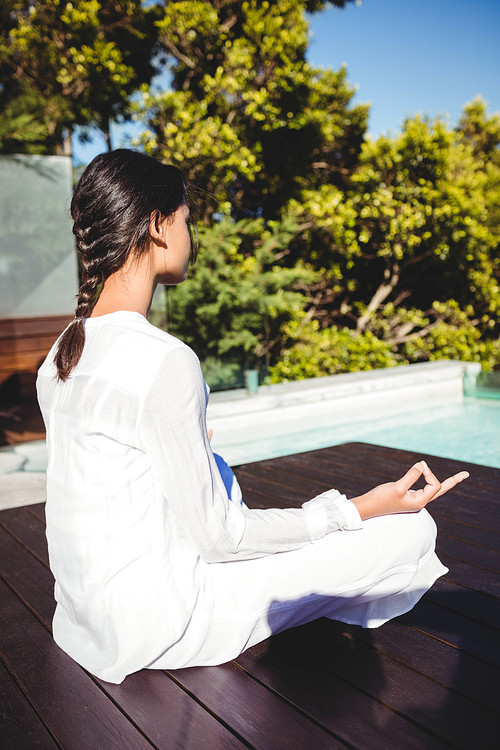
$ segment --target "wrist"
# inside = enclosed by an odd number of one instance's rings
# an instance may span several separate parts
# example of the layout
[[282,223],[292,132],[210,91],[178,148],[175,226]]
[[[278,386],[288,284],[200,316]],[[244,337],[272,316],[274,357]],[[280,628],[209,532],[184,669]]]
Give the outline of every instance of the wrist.
[[379,505],[370,497],[370,493],[352,498],[349,500],[355,505],[360,516],[363,521],[381,514],[380,508],[376,506]]

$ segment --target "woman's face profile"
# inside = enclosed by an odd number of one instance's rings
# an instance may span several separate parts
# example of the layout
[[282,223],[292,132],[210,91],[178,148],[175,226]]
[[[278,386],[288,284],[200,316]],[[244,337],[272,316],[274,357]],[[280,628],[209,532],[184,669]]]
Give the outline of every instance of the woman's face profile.
[[160,260],[158,266],[158,282],[167,285],[173,285],[183,282],[187,277],[191,251],[191,237],[188,225],[189,211],[187,204],[182,203],[173,214],[162,221],[161,232],[165,245],[160,251]]

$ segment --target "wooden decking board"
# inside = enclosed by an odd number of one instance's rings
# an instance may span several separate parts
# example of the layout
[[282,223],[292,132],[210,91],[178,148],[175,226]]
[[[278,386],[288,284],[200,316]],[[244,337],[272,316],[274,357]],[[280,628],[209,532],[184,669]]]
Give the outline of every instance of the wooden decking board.
[[196,701],[171,678],[168,673],[158,670],[147,670],[130,676],[120,686],[98,681],[103,691],[107,693],[160,750],[164,748],[178,747],[184,750],[197,750],[201,747],[216,750],[231,750],[244,748],[249,746]]
[[441,553],[440,557],[444,565],[445,565],[451,570],[447,575],[448,579],[474,591],[480,592],[493,597],[498,597],[500,594],[500,580],[497,574],[485,568],[469,564],[455,558],[452,558],[445,554]]
[[[334,731],[340,739],[355,747],[368,747],[372,750],[398,750],[402,747],[409,748],[444,748],[443,743],[401,717],[389,707],[327,670],[322,663],[323,654],[314,662],[310,655],[310,643],[315,634],[314,627],[308,625],[288,633],[278,635],[272,640],[256,646],[238,657],[237,661],[259,680]],[[380,731],[382,727],[391,726],[390,734]]]
[[[119,687],[98,680],[102,690],[115,700],[140,730],[145,721],[148,734],[156,746],[169,748],[172,736],[184,738],[182,747],[198,749],[201,735],[205,747],[238,748],[246,746],[237,740],[235,736],[193,701],[165,675],[158,671],[146,671],[133,676]],[[44,565],[15,539],[3,530],[0,545],[7,555],[7,562],[4,567],[5,579],[18,596],[38,617],[49,631],[55,605],[52,594],[53,580],[51,573]],[[177,726],[179,714],[190,718],[192,722]],[[139,692],[134,685],[138,678],[142,687]]]
[[[459,487],[454,492],[452,498],[446,496],[436,501],[435,509],[437,518],[442,513],[449,515],[459,514],[462,520],[480,527],[490,528],[494,526],[498,528],[500,521],[500,504],[493,502],[500,492],[500,486],[490,490],[482,488],[471,477],[467,481],[473,486],[474,494],[472,499],[469,491]],[[337,471],[333,468],[323,468],[326,462],[319,464],[311,464],[303,467],[303,471],[313,482],[315,477],[320,477],[322,481],[321,491],[330,486],[334,486],[350,497],[364,493],[376,484],[388,481],[402,475],[410,466],[406,463],[396,463],[389,467],[384,467],[384,471],[379,469],[377,477],[370,466],[365,467],[360,474],[359,468],[353,467],[351,475]],[[438,473],[441,478],[448,476],[452,471]],[[293,482],[293,474],[289,481]]]
[[[386,624],[383,628],[368,630],[358,628],[352,629],[351,637],[385,654],[470,700],[494,712],[498,711],[498,699],[497,690],[500,678],[500,669],[485,663],[456,648],[442,642],[429,638],[428,634],[403,624],[399,619]],[[331,625],[342,633],[347,627],[341,623],[334,623]]]
[[[282,634],[254,647],[231,663],[215,667],[160,672],[145,670],[131,676],[120,686],[102,682],[87,674],[54,644],[49,631],[54,608],[53,579],[48,567],[43,504],[0,512],[0,542],[2,615],[0,680],[1,718],[0,741],[2,748],[139,748],[244,748],[352,748],[356,750],[443,750],[447,748],[495,748],[500,727],[497,708],[500,667],[499,638],[500,621],[498,531],[500,471],[472,464],[473,475],[467,483],[429,507],[439,527],[438,550],[450,570],[411,612],[372,632],[324,619]],[[296,505],[333,485],[349,494],[358,494],[376,483],[392,479],[418,459],[417,454],[361,444],[352,444],[241,466],[237,471],[247,504],[262,507]],[[424,456],[439,477],[464,468],[464,463]]]
[[500,547],[500,535],[490,528],[461,522],[456,519],[450,518],[439,510],[441,510],[439,503],[437,501],[432,509],[433,516],[438,519],[440,535],[445,535],[458,540],[463,540],[470,544],[474,544],[488,551],[487,553],[488,563],[490,560],[490,552],[495,551],[495,560],[500,554],[498,551]]
[[0,747],[4,750],[20,750],[26,748],[36,748],[40,750],[53,750],[60,747],[52,737],[27,698],[5,665],[0,660]]
[[[335,655],[312,655],[312,661],[319,661],[336,675],[343,677],[355,687],[375,697],[400,715],[406,717],[441,740],[468,750],[475,745],[477,726],[481,726],[483,735],[487,741],[492,742],[498,730],[498,722],[494,713],[456,693],[452,694],[448,687],[434,681],[404,664],[354,638],[355,648],[335,651]],[[450,703],[453,707],[453,716],[449,716],[440,709]],[[319,620],[315,627],[325,628],[330,624]],[[331,629],[328,629],[332,641]]]
[[[492,467],[484,467],[479,465],[431,456],[420,455],[406,451],[370,445],[365,451],[364,444],[353,443],[334,447],[338,450],[334,457],[331,453],[331,449],[327,448],[312,452],[314,455],[310,460],[307,453],[284,457],[287,465],[313,466],[328,472],[330,468],[342,471],[349,467],[353,471],[357,481],[363,481],[368,489],[380,476],[380,481],[387,481],[393,479],[399,471],[408,469],[420,458],[424,458],[437,476],[441,478],[464,469],[469,471],[471,475],[469,486],[474,483],[474,503],[477,497],[486,497],[491,503],[490,512],[498,507],[498,495],[490,495],[500,489],[499,470]],[[470,490],[463,487],[455,490],[454,497],[470,497]]]
[[45,527],[41,521],[28,511],[26,507],[5,510],[0,515],[0,526],[6,530],[42,561],[48,565],[48,555],[47,544],[45,536]]
[[32,610],[34,614],[46,628],[50,628],[55,606],[53,595],[53,578],[48,568],[29,552],[4,530],[0,528],[0,543],[3,553],[7,558],[4,564],[1,579],[15,594],[23,604]]
[[455,583],[444,577],[435,582],[431,590],[426,593],[426,601],[434,602],[445,609],[465,616],[469,619],[483,624],[494,630],[500,631],[500,601],[491,597],[475,591],[471,591]]
[[490,572],[497,576],[500,572],[500,553],[491,549],[443,534],[440,530],[437,542],[437,550],[439,555],[443,554],[455,560],[463,562]]
[[273,750],[278,747],[317,748],[345,748],[326,728],[321,728],[312,719],[303,713],[295,710],[282,700],[231,662],[217,667],[191,668],[180,670],[171,670],[170,673],[194,696],[207,707],[218,714],[225,722],[237,730],[239,735],[247,741],[251,747],[256,747],[265,750]]
[[447,608],[439,606],[429,599],[424,599],[411,612],[401,616],[400,621],[416,628],[481,660],[488,664],[500,667],[500,661],[498,631],[493,627],[479,623],[473,619],[462,615]]
[[32,505],[26,506],[27,512],[31,514],[37,518],[45,524],[46,520],[45,511],[45,503],[38,503]]
[[151,745],[95,685],[94,681],[60,649],[56,645],[48,631],[33,614],[4,583],[0,581],[0,594],[5,614],[9,621],[17,624],[16,629],[3,627],[0,636],[0,647],[5,662],[32,703],[37,706],[38,711],[54,736],[64,748],[98,747],[135,750],[150,749]]
[[[256,477],[252,463],[237,473],[249,490],[250,497],[255,489],[262,497],[262,506],[266,501],[266,495],[273,497],[279,495],[280,501],[291,504],[299,504],[303,498],[304,477],[309,483],[311,496],[334,486],[349,496],[362,494],[375,484],[393,479],[405,472],[412,462],[392,462],[382,467],[378,466],[376,473],[371,465],[364,467],[362,472],[354,465],[349,469],[344,466],[340,469],[324,458],[309,460],[302,454],[278,459],[270,459],[265,467],[255,466]],[[482,487],[478,480],[471,477],[468,481],[474,488],[474,494],[471,502],[470,490],[456,489],[452,499],[447,497],[437,500],[436,507],[436,517],[443,513],[449,516],[458,512],[462,520],[486,529],[491,528],[494,523],[498,529],[500,521],[500,504],[493,501],[500,493],[500,482],[492,489]],[[283,471],[279,472],[273,469],[272,461],[280,461]],[[437,473],[443,478],[453,471],[451,470]],[[297,476],[301,477],[299,484],[295,486]],[[460,470],[460,465],[452,470]]]

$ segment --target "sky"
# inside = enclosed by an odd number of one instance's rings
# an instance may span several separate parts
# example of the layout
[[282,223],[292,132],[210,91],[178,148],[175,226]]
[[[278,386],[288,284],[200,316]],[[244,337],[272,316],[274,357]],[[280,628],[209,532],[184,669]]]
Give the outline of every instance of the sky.
[[[310,41],[308,60],[313,66],[337,69],[344,63],[347,67],[347,80],[357,88],[353,103],[371,103],[367,134],[374,138],[383,133],[397,134],[401,129],[404,118],[419,113],[433,118],[439,115],[448,117],[451,127],[457,123],[464,105],[480,94],[488,103],[488,112],[500,112],[500,0],[363,0],[361,5],[350,4],[342,10],[332,7],[310,17]],[[104,141],[97,134],[89,144],[80,144],[75,137],[73,146],[76,162],[86,163],[105,148]],[[112,128],[113,147],[129,146],[131,136],[138,131],[136,125]]]

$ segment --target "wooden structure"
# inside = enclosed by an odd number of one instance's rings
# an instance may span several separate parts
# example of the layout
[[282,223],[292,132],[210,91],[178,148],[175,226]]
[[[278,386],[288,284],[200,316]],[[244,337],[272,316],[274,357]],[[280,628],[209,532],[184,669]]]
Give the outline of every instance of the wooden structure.
[[14,318],[0,318],[0,386],[8,379],[13,377],[18,380],[18,394],[22,397],[34,395],[34,387],[37,370],[47,354],[55,340],[72,319],[74,315],[53,315],[55,316]]
[[[442,748],[498,748],[500,590],[498,536],[500,470],[425,456],[439,477],[468,467],[472,478],[430,507],[439,527],[438,553],[450,570],[411,612],[373,631],[323,620],[277,635],[222,666],[169,671],[140,671],[117,687],[90,676],[55,645],[49,629],[53,612],[53,580],[48,566],[44,527],[44,509],[41,505],[1,511],[1,583],[0,682],[1,748],[117,749],[174,748],[185,750],[232,748],[284,749],[357,748],[361,750],[435,750]],[[356,443],[245,465],[236,470],[248,504],[257,507],[297,505],[333,484],[352,496],[380,482],[394,479],[417,459],[413,453]]]

